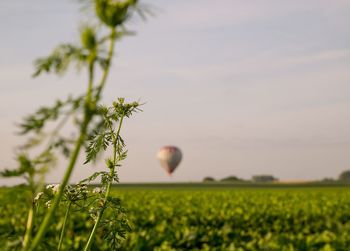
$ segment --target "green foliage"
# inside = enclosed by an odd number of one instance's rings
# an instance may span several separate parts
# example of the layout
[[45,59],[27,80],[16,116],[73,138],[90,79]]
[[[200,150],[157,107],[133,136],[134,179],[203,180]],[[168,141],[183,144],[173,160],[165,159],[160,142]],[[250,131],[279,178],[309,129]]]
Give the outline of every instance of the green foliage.
[[13,177],[20,176],[26,174],[32,175],[34,172],[35,168],[33,163],[29,159],[26,155],[22,154],[21,154],[17,156],[17,160],[19,164],[19,166],[17,169],[7,170],[7,169],[0,173],[4,177]]
[[78,70],[84,66],[92,67],[96,61],[99,64],[102,70],[106,70],[109,66],[109,61],[112,60],[108,56],[104,48],[106,43],[111,39],[114,40],[128,34],[123,29],[120,31],[114,31],[110,34],[103,37],[98,38],[98,30],[94,27],[86,25],[81,28],[80,35],[80,42],[82,43],[77,45],[68,43],[57,46],[49,56],[40,58],[35,61],[35,71],[32,76],[36,77],[44,73],[54,73],[62,76],[68,69],[71,63],[75,63]]
[[57,100],[53,106],[44,106],[40,108],[34,113],[25,117],[22,123],[19,124],[20,134],[36,133],[36,134],[40,133],[47,123],[56,121],[60,117],[68,114],[69,115],[78,110],[82,105],[84,100],[84,96],[80,96],[76,98],[68,97],[65,101]]
[[[61,152],[64,157],[69,157],[71,150],[71,145],[75,142],[70,139],[64,137],[59,134],[59,130],[64,126],[70,116],[78,111],[84,104],[84,96],[80,96],[76,98],[68,97],[65,101],[57,100],[53,106],[44,106],[40,108],[34,113],[25,117],[19,125],[20,133],[22,135],[31,135],[23,145],[18,148],[19,152],[17,155],[18,168],[8,169],[1,173],[1,177],[21,177],[25,179],[33,192],[37,192],[43,184],[46,172],[56,164],[57,157],[56,153]],[[50,133],[44,130],[48,123],[56,123],[55,127]],[[36,154],[30,154],[30,151],[36,149]]]
[[0,176],[9,178],[10,177],[20,177],[26,180],[29,186],[34,193],[40,186],[44,178],[44,176],[47,171],[56,161],[55,156],[49,151],[44,151],[35,158],[30,159],[28,155],[21,153],[17,156],[18,167],[14,169],[5,169],[4,171],[0,172]]
[[350,171],[346,171],[342,172],[339,176],[339,181],[346,182],[350,182]]
[[62,44],[55,48],[53,52],[47,57],[40,58],[35,61],[36,70],[33,74],[34,78],[38,76],[43,72],[48,73],[54,72],[55,73],[61,75],[67,71],[69,65],[72,61],[76,61],[81,64],[86,59],[86,55],[82,52],[80,48],[70,44]]
[[290,250],[306,251],[329,250],[347,250],[350,245],[350,210],[350,192],[348,188],[329,189],[298,189],[290,190],[281,189],[269,190],[251,190],[189,190],[147,191],[137,190],[125,191],[123,195],[134,199],[126,201],[126,207],[130,210],[129,215],[135,230],[123,244],[122,250],[235,250],[254,251],[267,250],[271,251]]
[[278,179],[271,175],[256,175],[252,177],[252,180],[255,182],[273,182],[278,180]]
[[[118,101],[114,102],[112,107],[99,106],[96,111],[97,116],[100,117],[101,121],[91,134],[89,138],[89,143],[86,149],[86,159],[85,164],[95,160],[101,152],[106,150],[109,145],[114,145],[118,148],[116,150],[118,153],[118,161],[121,161],[125,159],[127,155],[127,151],[123,151],[123,147],[125,146],[124,140],[122,138],[119,134],[119,132],[114,130],[113,125],[118,122],[124,117],[129,117],[135,112],[140,111],[139,106],[140,104],[136,102],[128,103],[124,103],[124,99],[120,98]],[[110,164],[107,163],[107,165],[110,169]]]
[[226,177],[220,180],[220,181],[225,182],[234,182],[243,181],[243,180],[235,176],[229,176],[227,177]]
[[[105,211],[105,217],[100,229],[96,234],[95,242],[91,250],[228,250],[257,251],[265,250],[274,251],[290,251],[348,250],[350,244],[350,191],[348,187],[332,188],[310,188],[238,189],[193,189],[187,190],[183,188],[173,189],[161,189],[155,190],[144,187],[127,189],[119,187],[112,191],[109,201],[113,208]],[[9,249],[2,245],[2,250],[16,250],[16,240],[23,234],[25,223],[23,216],[26,212],[25,199],[28,195],[28,190],[20,188],[0,189],[0,235],[11,243],[0,238],[0,244],[12,245]],[[62,250],[82,250],[87,239],[93,222],[84,209],[79,211],[74,207],[69,217],[66,233],[66,237],[63,242]],[[61,222],[56,222],[51,227],[40,250],[56,249]],[[67,206],[62,203],[56,213],[56,217],[63,218]],[[93,188],[88,188],[87,202],[93,200],[99,196],[91,197]],[[39,207],[38,212],[38,222],[43,218],[43,208]],[[122,237],[124,231],[130,230],[131,225],[132,233],[127,235],[124,241]],[[114,240],[116,244],[112,249],[110,245]],[[111,222],[114,217],[119,217],[117,221]],[[123,217],[126,212],[129,220]]]
[[[110,189],[113,182],[119,182],[116,168],[120,166],[120,162],[124,160],[127,156],[127,150],[124,149],[126,145],[120,134],[120,133],[124,117],[130,117],[132,113],[139,110],[137,102],[129,103],[125,103],[124,98],[119,98],[115,103],[114,101],[112,107],[99,106],[96,113],[101,119],[103,121],[94,133],[90,138],[90,142],[86,150],[86,163],[94,161],[99,153],[106,150],[108,146],[112,146],[112,156],[106,159],[106,166],[109,170],[109,173],[103,172],[98,172],[83,181],[94,181],[99,175],[101,178],[101,188],[104,192],[100,194],[100,199],[96,202],[100,204],[93,209],[91,214],[95,222],[94,226],[84,250],[89,250],[93,242],[93,238],[95,237],[97,227],[102,227],[105,233],[104,235],[109,244],[111,249],[114,250],[118,248],[121,241],[131,229],[126,218],[125,211],[119,198],[114,198],[110,196]],[[108,210],[112,210],[113,216],[106,219],[106,213]]]
[[102,133],[95,131],[94,130],[94,134],[91,136],[90,137],[90,142],[86,150],[86,161],[83,163],[85,164],[92,161],[96,159],[98,154],[99,153],[103,150],[106,150],[111,140],[109,133],[102,132]]
[[212,177],[208,177],[210,176],[203,178],[203,182],[213,182],[216,180]]

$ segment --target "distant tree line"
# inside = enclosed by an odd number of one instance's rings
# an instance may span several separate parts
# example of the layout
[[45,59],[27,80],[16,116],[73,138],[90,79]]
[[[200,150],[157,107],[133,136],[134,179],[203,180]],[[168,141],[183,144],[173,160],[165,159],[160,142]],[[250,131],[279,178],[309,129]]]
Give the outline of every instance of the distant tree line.
[[[264,183],[275,182],[280,180],[272,175],[253,175],[251,179],[250,180],[246,179],[243,179],[233,175],[230,175],[230,176],[222,178],[217,180],[214,178],[210,176],[205,177],[202,182],[251,182]],[[343,171],[339,176],[338,179],[329,178],[325,178],[319,181],[319,182],[330,183],[338,182],[343,183],[350,183],[350,170],[345,170],[347,171]]]
[[217,180],[215,178],[208,176],[203,179],[203,182],[273,182],[278,181],[278,178],[275,177],[271,175],[254,175],[251,180],[247,180],[240,178],[236,176],[230,175],[232,176],[225,177],[221,179]]

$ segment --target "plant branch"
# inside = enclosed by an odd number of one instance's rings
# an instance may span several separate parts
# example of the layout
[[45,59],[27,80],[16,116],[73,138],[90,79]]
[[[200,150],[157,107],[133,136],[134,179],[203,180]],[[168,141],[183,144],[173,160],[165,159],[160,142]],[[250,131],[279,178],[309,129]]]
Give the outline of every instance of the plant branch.
[[97,88],[96,100],[96,104],[99,99],[102,91],[106,82],[108,74],[110,69],[112,58],[114,54],[114,50],[116,37],[116,29],[113,27],[112,29],[111,27],[110,42],[107,60],[107,65],[101,80],[100,83]]
[[58,246],[57,250],[59,251],[61,250],[62,242],[63,244],[63,239],[66,227],[66,225],[67,221],[71,206],[71,204],[73,203],[69,202],[68,207],[66,211],[64,220],[61,232]]
[[117,133],[114,135],[112,126],[110,126],[111,134],[113,138],[113,165],[110,169],[109,179],[106,191],[104,197],[103,205],[101,210],[98,215],[93,228],[91,232],[87,243],[84,249],[84,251],[89,251],[95,234],[102,217],[103,214],[109,197],[111,186],[112,185],[115,172],[115,168],[117,163],[117,143],[120,133],[121,128],[123,121],[124,116],[122,116],[119,122]]
[[27,221],[26,230],[23,242],[23,247],[25,250],[28,246],[31,238],[33,226],[34,216],[35,204],[33,200],[32,201],[31,206],[29,210],[28,215]]

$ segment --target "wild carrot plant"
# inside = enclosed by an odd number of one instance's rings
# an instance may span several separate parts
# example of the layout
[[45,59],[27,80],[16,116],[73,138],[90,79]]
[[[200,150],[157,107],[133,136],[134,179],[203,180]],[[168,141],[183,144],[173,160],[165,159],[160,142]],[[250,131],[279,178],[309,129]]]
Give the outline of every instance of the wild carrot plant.
[[[110,191],[113,181],[118,181],[116,168],[126,156],[125,144],[120,134],[123,121],[138,109],[139,103],[125,103],[123,98],[119,99],[109,108],[99,105],[110,71],[115,50],[115,44],[118,39],[133,33],[126,29],[125,25],[136,13],[143,17],[149,12],[141,8],[138,0],[85,0],[94,12],[96,19],[94,25],[86,25],[80,29],[80,44],[71,44],[67,43],[57,46],[49,56],[38,59],[35,63],[34,77],[47,73],[64,74],[73,63],[80,69],[85,69],[88,76],[86,90],[82,95],[61,100],[57,100],[53,106],[42,107],[33,114],[26,117],[20,125],[20,134],[29,135],[29,139],[19,150],[18,158],[19,167],[14,170],[5,170],[1,176],[11,177],[15,176],[25,178],[31,190],[30,207],[28,214],[27,224],[22,243],[23,250],[37,250],[40,246],[47,231],[60,205],[64,205],[66,209],[56,249],[61,250],[70,214],[77,210],[83,210],[94,218],[94,224],[84,249],[89,250],[99,225],[106,230],[105,238],[110,242],[112,250],[116,248],[121,239],[130,228],[124,215],[124,210],[121,206],[120,199],[110,197]],[[74,186],[67,186],[75,166],[82,147],[86,147],[87,158],[86,163],[95,160],[98,154],[106,150],[111,145],[113,156],[105,161],[110,172],[98,172]],[[60,154],[68,158],[68,163],[61,181],[59,185],[45,187],[45,174],[54,164]],[[62,130],[68,123],[72,123],[78,133],[75,140],[63,135]],[[87,184],[100,176],[102,182],[99,192],[88,191]],[[37,207],[43,204],[47,207],[47,212],[41,221],[36,221],[35,214]],[[109,208],[113,209],[114,219],[104,219],[103,214]],[[51,123],[55,124],[55,129],[48,131]],[[101,70],[101,74],[95,73]],[[97,79],[98,74],[101,78]]]
[[[92,137],[87,152],[87,156],[86,163],[95,159],[97,155],[101,150],[106,150],[107,146],[112,146],[112,156],[106,160],[106,165],[110,172],[103,172],[97,173],[88,179],[89,182],[101,175],[101,191],[98,202],[99,204],[95,213],[95,223],[85,247],[84,250],[88,251],[90,248],[97,229],[102,224],[107,231],[105,231],[105,237],[109,242],[113,249],[117,248],[119,244],[119,238],[124,238],[127,231],[131,230],[127,220],[124,216],[124,210],[118,198],[114,198],[110,196],[110,192],[113,181],[117,182],[119,181],[116,168],[121,165],[119,163],[127,157],[127,152],[125,149],[125,143],[120,134],[124,118],[132,116],[132,113],[139,110],[139,105],[137,102],[129,103],[124,103],[124,98],[119,98],[118,102],[114,102],[112,108],[102,107],[98,108],[103,119],[103,123]],[[103,221],[103,212],[109,208],[112,209],[113,217]],[[113,127],[115,123],[117,126]]]

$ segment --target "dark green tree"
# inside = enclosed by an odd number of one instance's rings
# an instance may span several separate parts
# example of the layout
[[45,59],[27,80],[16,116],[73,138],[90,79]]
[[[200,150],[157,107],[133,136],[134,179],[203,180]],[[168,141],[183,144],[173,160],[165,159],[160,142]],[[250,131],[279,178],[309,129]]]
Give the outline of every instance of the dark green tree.
[[235,182],[244,181],[236,176],[231,175],[231,176],[226,177],[220,180],[220,181],[225,182]]
[[203,182],[213,182],[216,180],[212,177],[207,176],[207,178],[206,176],[203,180]]
[[255,182],[273,182],[278,180],[277,178],[271,175],[256,175],[252,177],[252,180]]
[[342,182],[350,182],[350,170],[345,170],[347,171],[343,171],[339,176],[338,180]]

